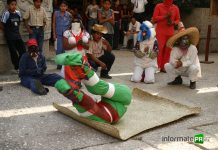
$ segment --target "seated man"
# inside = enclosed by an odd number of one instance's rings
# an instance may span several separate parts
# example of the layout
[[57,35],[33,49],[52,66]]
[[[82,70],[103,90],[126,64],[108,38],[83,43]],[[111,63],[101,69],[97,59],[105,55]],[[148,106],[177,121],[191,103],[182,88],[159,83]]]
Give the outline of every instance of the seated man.
[[124,35],[123,48],[127,48],[127,43],[129,39],[133,39],[133,45],[134,49],[137,41],[137,34],[139,33],[140,29],[140,23],[137,21],[136,20],[134,16],[133,18],[132,16],[131,21],[129,24],[129,28],[127,32],[124,31]]
[[103,38],[102,35],[107,33],[107,29],[102,25],[95,24],[92,28],[92,32],[93,40],[90,40],[89,45],[89,49],[87,53],[89,63],[96,71],[99,66],[101,67],[101,72],[100,77],[103,78],[111,79],[112,77],[108,75],[108,73],[110,70],[114,62],[115,58],[115,57],[111,52],[112,49],[108,41]]
[[190,81],[190,88],[195,90],[196,86],[196,82],[199,76],[200,78],[201,76],[201,69],[198,56],[197,54],[198,52],[196,45],[198,44],[199,38],[199,32],[197,28],[193,27],[185,30],[181,31],[173,36],[168,40],[167,45],[169,47],[173,47],[171,53],[170,58],[170,62],[166,64],[165,65],[165,69],[169,77],[175,78],[174,81],[168,83],[168,85],[178,85],[182,84],[182,80],[181,76],[185,76],[189,77]]
[[37,94],[41,95],[45,95],[47,94],[49,90],[42,85],[53,86],[54,86],[57,81],[63,78],[56,74],[44,74],[47,68],[45,58],[42,54],[43,53],[39,52],[37,41],[34,39],[29,39],[27,42],[28,52],[24,53],[21,58],[19,64],[19,76],[21,80],[21,84],[25,87],[31,89],[31,91]]

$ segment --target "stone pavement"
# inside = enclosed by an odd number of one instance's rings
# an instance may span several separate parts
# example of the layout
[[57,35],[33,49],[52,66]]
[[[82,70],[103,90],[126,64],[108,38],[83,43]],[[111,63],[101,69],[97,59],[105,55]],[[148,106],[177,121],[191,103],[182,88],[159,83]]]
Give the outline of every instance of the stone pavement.
[[[116,58],[115,63],[110,73],[114,78],[108,82],[118,82],[127,84],[131,89],[135,87],[140,88],[153,94],[157,94],[177,102],[191,106],[202,107],[202,113],[197,116],[187,117],[175,122],[159,127],[151,129],[133,137],[126,141],[121,141],[93,129],[61,114],[52,107],[52,102],[56,102],[64,104],[70,102],[57,92],[55,88],[49,87],[50,91],[48,95],[44,96],[37,96],[19,85],[19,81],[16,75],[11,75],[5,74],[0,76],[0,83],[3,87],[3,91],[0,91],[0,150],[18,149],[31,150],[35,149],[46,150],[55,150],[53,149],[64,150],[80,149],[91,150],[117,150],[121,149],[126,150],[151,150],[155,149],[162,150],[197,150],[218,149],[218,86],[218,72],[217,68],[218,62],[218,54],[214,53],[210,54],[210,60],[214,60],[215,64],[202,64],[202,70],[203,78],[197,84],[197,90],[192,90],[188,88],[189,83],[188,79],[184,79],[184,85],[180,86],[166,86],[167,78],[166,74],[162,73],[156,74],[156,83],[147,85],[142,83],[133,83],[129,81],[133,68],[133,53],[128,51],[114,51]],[[176,138],[192,137],[196,134],[203,133],[207,140],[202,144],[197,144],[192,141],[171,141]],[[48,62],[49,72],[56,72],[54,63]],[[169,137],[170,141],[163,141],[163,137]],[[203,54],[199,57],[203,60]],[[149,121],[145,119],[145,123]]]

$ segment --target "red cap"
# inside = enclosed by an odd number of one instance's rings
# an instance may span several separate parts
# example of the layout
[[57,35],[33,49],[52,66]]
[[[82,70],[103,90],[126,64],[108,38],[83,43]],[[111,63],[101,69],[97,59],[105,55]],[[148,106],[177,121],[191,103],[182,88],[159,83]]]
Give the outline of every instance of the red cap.
[[27,45],[28,47],[33,46],[38,46],[36,39],[32,39],[34,38],[30,39],[27,41]]

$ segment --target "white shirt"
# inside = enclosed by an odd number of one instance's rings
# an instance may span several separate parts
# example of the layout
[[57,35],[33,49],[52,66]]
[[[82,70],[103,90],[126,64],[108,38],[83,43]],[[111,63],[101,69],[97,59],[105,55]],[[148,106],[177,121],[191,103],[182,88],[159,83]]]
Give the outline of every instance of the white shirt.
[[141,13],[145,11],[145,10],[144,6],[148,3],[147,0],[131,0],[131,3],[135,4],[134,5],[134,7],[133,12],[136,13]]
[[97,12],[99,8],[98,5],[93,5],[92,4],[88,5],[88,7],[86,9],[86,13],[85,11],[86,15],[90,15],[88,16],[91,17],[93,19],[97,19]]
[[180,60],[182,63],[182,67],[178,68],[178,70],[183,71],[183,69],[187,69],[187,67],[190,67],[192,65],[196,65],[199,69],[200,70],[198,74],[198,77],[201,77],[201,69],[199,59],[197,53],[198,55],[198,51],[196,47],[197,46],[195,46],[191,44],[188,49],[186,54],[185,54],[177,47],[173,47],[172,51],[171,52],[170,59],[170,63],[174,66],[176,65],[176,61]]
[[[145,68],[152,67],[157,68],[157,59],[155,58],[156,59],[152,59],[147,55],[145,55],[145,56],[141,58],[135,57],[135,59],[134,64],[137,66],[141,66],[139,67]],[[140,43],[140,50],[143,52],[146,46],[147,47],[148,47],[150,52],[151,50],[152,52],[154,45],[154,43],[156,39],[154,37],[153,39],[145,40],[141,42]]]
[[134,31],[132,32],[138,31],[139,33],[140,29],[140,24],[141,26],[140,22],[136,21],[135,25],[134,23],[133,25],[132,22],[130,22],[129,27],[129,31]]

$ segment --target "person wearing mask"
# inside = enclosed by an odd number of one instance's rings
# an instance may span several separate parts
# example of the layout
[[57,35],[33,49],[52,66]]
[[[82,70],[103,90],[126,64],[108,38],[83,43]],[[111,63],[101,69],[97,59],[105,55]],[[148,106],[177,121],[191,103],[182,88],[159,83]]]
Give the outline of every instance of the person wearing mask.
[[157,57],[158,65],[160,71],[165,72],[164,65],[169,62],[170,55],[171,49],[166,46],[166,43],[169,38],[174,35],[174,27],[177,26],[180,21],[180,13],[179,8],[175,5],[173,4],[173,0],[164,0],[164,2],[156,5],[155,8],[152,19],[154,23],[156,23],[156,35],[159,47],[158,58]]

